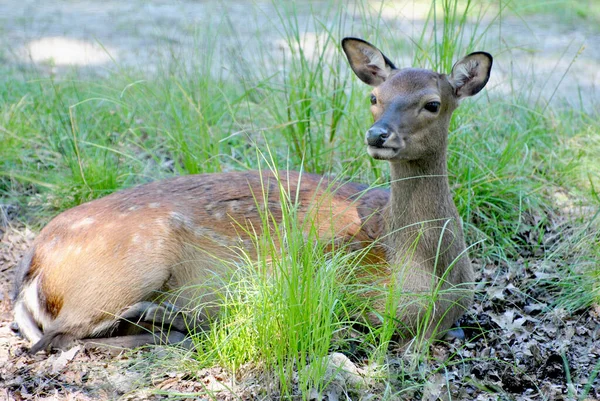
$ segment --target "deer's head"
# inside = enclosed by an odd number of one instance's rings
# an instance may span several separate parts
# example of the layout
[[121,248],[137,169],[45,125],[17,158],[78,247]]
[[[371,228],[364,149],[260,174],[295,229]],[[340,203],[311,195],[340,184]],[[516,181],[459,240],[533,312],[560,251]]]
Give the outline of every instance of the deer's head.
[[475,52],[468,55],[454,65],[449,75],[425,69],[409,68],[399,69],[378,49],[366,41],[355,38],[345,38],[341,43],[352,69],[363,82],[374,87],[370,95],[371,109],[375,122],[366,133],[366,142],[369,154],[374,158],[393,162],[400,161],[412,161],[436,157],[446,150],[448,128],[451,116],[462,98],[474,95],[483,89],[489,79],[492,63],[492,56],[484,52]]

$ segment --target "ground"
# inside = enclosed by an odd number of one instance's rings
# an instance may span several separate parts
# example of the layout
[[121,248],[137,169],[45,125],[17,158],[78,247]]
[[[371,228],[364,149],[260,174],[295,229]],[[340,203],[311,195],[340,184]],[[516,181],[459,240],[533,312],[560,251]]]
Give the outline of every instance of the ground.
[[[573,314],[557,309],[547,312],[553,298],[540,283],[560,278],[553,263],[536,261],[536,255],[529,255],[510,266],[476,264],[478,286],[475,302],[461,322],[466,337],[432,346],[425,391],[405,392],[398,399],[413,399],[436,400],[448,393],[456,399],[472,399],[567,400],[587,392],[587,400],[600,399],[600,379],[597,374],[600,358],[600,306]],[[175,368],[156,370],[155,360],[182,357],[167,348],[157,347],[132,353],[109,353],[77,347],[48,356],[43,353],[33,356],[26,354],[28,344],[11,330],[12,315],[8,299],[15,265],[28,247],[35,235],[27,229],[14,227],[9,223],[0,233],[0,301],[0,360],[6,361],[0,369],[0,394],[8,400],[37,399],[68,400],[109,399],[160,399],[162,391],[203,394],[209,390],[218,399],[270,399],[265,384],[268,379],[250,368],[239,382],[222,369],[208,369],[188,375]],[[380,397],[383,391],[379,382],[367,374],[376,369],[358,356],[333,354],[334,366],[343,366],[354,375],[336,377],[333,388],[323,396],[315,394],[313,398],[333,400],[346,393],[357,399],[369,399],[368,395]],[[407,378],[397,373],[409,363],[410,356],[391,351],[388,357],[391,381],[398,392]],[[567,222],[556,224],[556,233],[568,230]]]
[[[600,358],[600,306],[573,313],[558,309],[547,312],[553,300],[542,284],[559,278],[554,263],[538,253],[553,250],[551,243],[504,266],[475,260],[478,286],[475,303],[464,318],[465,338],[431,348],[431,361],[426,370],[433,372],[440,365],[439,373],[428,373],[425,391],[404,392],[403,399],[435,400],[451,393],[455,399],[600,399],[600,381],[597,376]],[[0,18],[2,51],[0,58],[5,65],[16,69],[34,66],[44,74],[58,74],[72,66],[96,75],[114,67],[114,63],[153,70],[156,52],[175,49],[180,54],[194,53],[196,44],[190,34],[198,24],[215,23],[214,14],[227,14],[228,22],[245,41],[242,46],[247,54],[258,50],[252,38],[259,31],[268,51],[280,52],[283,45],[275,28],[266,28],[273,15],[271,3],[228,2],[90,1],[41,3],[31,0],[24,0],[5,8]],[[162,398],[156,391],[200,392],[210,388],[221,399],[254,399],[267,397],[260,375],[249,368],[240,384],[225,371],[214,369],[186,375],[175,369],[158,372],[144,369],[158,359],[174,357],[172,351],[161,347],[129,354],[112,355],[76,347],[65,353],[31,356],[25,353],[28,344],[11,331],[12,314],[9,294],[15,266],[36,234],[16,221],[18,211],[0,202],[0,391],[0,397],[10,400],[33,399],[83,400],[92,399],[141,399]],[[600,34],[585,27],[564,24],[537,16],[524,25],[520,18],[506,18],[502,28],[512,49],[488,49],[497,54],[491,83],[496,93],[512,95],[522,87],[508,84],[507,76],[536,85],[530,92],[555,101],[568,101],[586,108],[594,108],[598,99],[595,89],[600,81]],[[333,356],[364,377],[363,391],[353,390],[354,380],[342,377],[335,380],[338,386],[325,395],[330,401],[347,393],[353,398],[379,397],[383,391],[378,382],[367,377],[372,368],[358,356]],[[384,9],[383,18],[402,13],[403,32],[420,31],[424,12],[420,7]],[[402,387],[403,376],[394,373],[407,363],[405,358],[391,352],[388,361],[396,392]],[[573,216],[552,216],[554,226],[543,238],[568,232]],[[225,49],[239,44],[237,40],[215,36]],[[232,61],[217,58],[215,68],[233,69]],[[533,244],[538,241],[534,234],[524,233]],[[562,76],[581,49],[567,76]],[[300,9],[300,18],[306,22],[309,18]],[[235,397],[226,389],[234,387]],[[254,22],[245,23],[250,14]],[[307,34],[306,41],[316,40]]]

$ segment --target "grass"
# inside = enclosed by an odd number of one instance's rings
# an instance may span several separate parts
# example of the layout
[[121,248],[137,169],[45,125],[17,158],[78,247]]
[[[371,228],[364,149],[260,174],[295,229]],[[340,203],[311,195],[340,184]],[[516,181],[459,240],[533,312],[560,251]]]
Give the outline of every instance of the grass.
[[[350,258],[340,253],[333,258],[326,258],[325,246],[312,228],[305,236],[306,228],[298,226],[297,207],[293,200],[284,201],[283,218],[280,224],[275,224],[268,212],[262,217],[270,235],[262,235],[257,246],[260,255],[256,263],[250,255],[246,256],[246,265],[240,278],[233,281],[232,286],[226,293],[226,308],[210,332],[199,333],[197,358],[200,366],[211,366],[216,361],[221,365],[230,367],[234,371],[245,364],[261,362],[270,371],[274,371],[279,381],[279,391],[283,394],[293,394],[294,375],[298,375],[298,386],[305,395],[314,384],[320,389],[326,366],[325,359],[333,345],[336,332],[349,325],[343,287],[344,279],[353,269]],[[347,266],[346,273],[342,273],[340,266]]]
[[[257,56],[262,65],[282,68],[243,68],[227,76],[213,67],[220,62],[213,44],[200,40],[198,58],[185,63],[169,60],[153,75],[129,68],[118,68],[108,77],[81,78],[75,71],[64,78],[40,77],[31,72],[20,78],[15,72],[0,79],[0,191],[3,201],[19,205],[28,224],[40,225],[61,210],[129,186],[174,175],[250,169],[297,169],[380,185],[387,178],[387,167],[365,156],[362,134],[369,124],[368,93],[349,72],[339,48],[339,38],[351,32],[367,32],[373,42],[390,41],[390,48],[406,47],[406,40],[392,35],[392,22],[382,22],[381,11],[359,2],[352,11],[360,16],[358,25],[351,25],[343,4],[331,1],[324,10],[311,9],[311,24],[303,23],[293,3],[275,7],[274,21],[286,50],[283,55],[266,52]],[[483,261],[507,263],[540,248],[559,208],[556,191],[567,189],[569,202],[598,208],[600,146],[595,135],[599,130],[597,115],[571,109],[557,109],[529,101],[537,95],[502,97],[491,94],[463,102],[451,124],[449,164],[455,201],[463,219],[471,256]],[[298,226],[295,200],[289,197],[283,201],[284,221],[258,240],[259,260],[245,262],[224,293],[222,317],[205,333],[197,334],[194,366],[206,367],[217,364],[234,371],[253,363],[276,373],[280,394],[290,396],[297,385],[305,396],[314,385],[321,392],[325,387],[325,357],[333,350],[351,351],[384,367],[393,330],[389,326],[369,327],[355,339],[351,334],[358,303],[350,280],[356,261],[345,253],[325,253],[330,244],[319,241],[315,232]],[[434,2],[421,35],[415,38],[414,65],[448,71],[459,56],[486,44],[498,50],[493,25],[482,17],[489,3],[444,1]],[[565,239],[545,257],[549,260],[571,254],[563,268],[564,278],[555,288],[563,305],[575,310],[599,303],[598,236],[591,223]],[[539,244],[524,239],[523,232],[539,232]],[[405,385],[423,387],[431,372]],[[499,20],[506,3],[499,2],[492,22]],[[428,358],[425,345],[418,353],[417,362]],[[316,32],[310,49],[307,32]],[[389,291],[389,304],[395,306],[393,292]],[[267,226],[272,219],[266,213],[262,218]],[[223,23],[209,29],[227,30]],[[266,156],[256,148],[270,151]]]
[[573,24],[584,22],[590,22],[589,28],[596,29],[595,26],[600,19],[600,5],[596,2],[592,0],[556,0],[550,1],[536,0],[526,3],[514,3],[511,5],[518,14],[523,16],[545,14],[552,14],[557,16],[562,23],[566,22]]

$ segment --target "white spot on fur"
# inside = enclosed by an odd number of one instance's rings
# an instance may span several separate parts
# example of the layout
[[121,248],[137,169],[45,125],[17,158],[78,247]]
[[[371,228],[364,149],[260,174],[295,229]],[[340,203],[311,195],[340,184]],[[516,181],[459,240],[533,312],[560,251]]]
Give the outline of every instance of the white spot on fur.
[[192,228],[193,225],[191,219],[181,213],[172,211],[171,213],[170,211],[170,216],[172,221],[175,225],[177,227]]
[[159,202],[151,202],[153,203],[149,203],[148,206],[149,208],[154,209],[159,208],[161,206]]
[[52,249],[58,244],[59,240],[57,236],[53,236],[55,237],[52,237],[51,241],[46,242],[44,245],[44,246],[47,250],[51,250]]
[[71,225],[71,229],[73,230],[86,226],[93,224],[95,221],[96,220],[90,217],[88,217],[75,223]]
[[134,211],[138,209],[139,207],[136,205],[132,206],[127,209],[130,211]]
[[240,208],[240,202],[236,200],[234,200],[229,202],[229,207],[230,211],[235,212],[237,212]]
[[214,218],[218,220],[220,220],[224,217],[224,213],[222,212],[218,212],[214,214]]
[[134,234],[132,238],[132,243],[134,244],[138,244],[140,241],[140,236],[138,234]]

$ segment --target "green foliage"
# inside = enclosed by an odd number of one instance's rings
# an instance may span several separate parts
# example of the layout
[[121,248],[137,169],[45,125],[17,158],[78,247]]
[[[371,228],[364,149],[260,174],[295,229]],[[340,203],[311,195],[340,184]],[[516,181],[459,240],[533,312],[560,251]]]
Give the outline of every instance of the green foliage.
[[590,21],[589,27],[597,31],[598,22],[600,22],[600,4],[594,0],[534,0],[529,2],[511,2],[510,7],[517,13],[525,17],[532,15],[544,14],[554,16],[564,22],[568,22],[574,25],[581,25],[581,22]]
[[[297,372],[299,384],[305,395],[310,388],[322,389],[327,356],[333,345],[337,333],[351,325],[352,308],[346,288],[359,260],[356,255],[340,252],[329,254],[326,249],[337,246],[330,241],[322,241],[313,222],[309,219],[302,222],[298,218],[298,205],[294,188],[285,188],[280,184],[279,188],[282,217],[278,223],[266,205],[257,204],[262,220],[261,234],[247,233],[255,238],[255,249],[240,249],[239,253],[244,262],[235,272],[229,284],[220,294],[224,307],[209,331],[198,333],[195,339],[197,350],[196,357],[201,368],[218,364],[236,370],[242,365],[250,363],[263,365],[276,374],[282,396],[290,396],[293,392],[292,383]],[[267,163],[274,168],[272,160]]]

